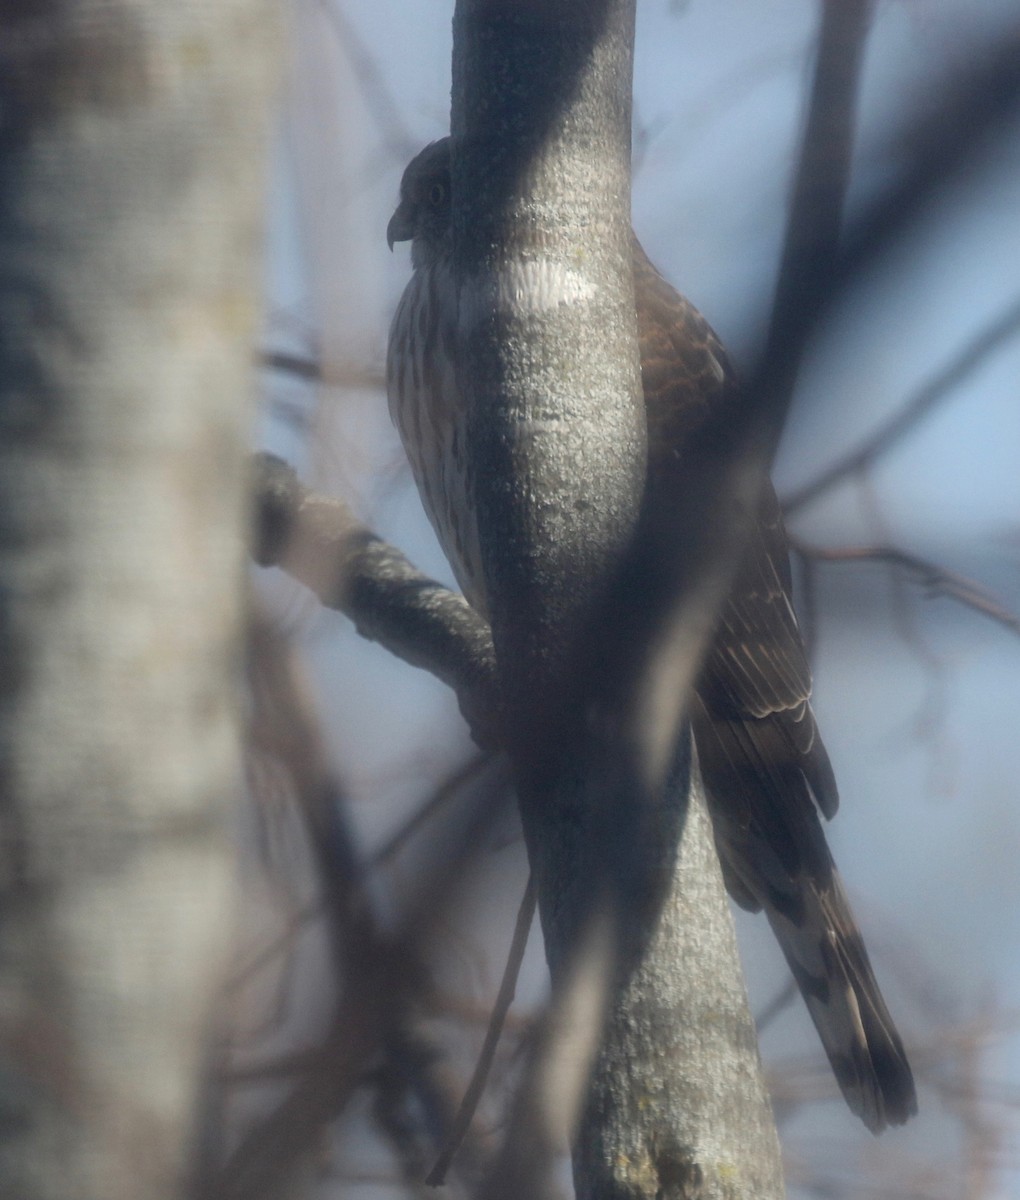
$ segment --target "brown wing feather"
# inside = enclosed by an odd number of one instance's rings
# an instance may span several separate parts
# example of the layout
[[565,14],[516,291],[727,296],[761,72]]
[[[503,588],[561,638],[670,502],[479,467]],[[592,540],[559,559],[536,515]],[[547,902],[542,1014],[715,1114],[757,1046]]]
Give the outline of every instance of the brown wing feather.
[[[826,842],[818,812],[832,816],[839,802],[835,779],[810,708],[811,675],[791,598],[792,585],[786,536],[775,491],[766,484],[755,527],[697,683],[692,723],[724,876],[731,896],[749,910],[764,909],[804,998],[849,1106],[876,1133],[890,1123],[902,1123],[916,1108],[913,1080],[903,1047],[882,998]],[[695,431],[711,410],[739,403],[739,392],[722,346],[700,314],[662,279],[634,240],[635,282],[643,382],[649,429],[648,503],[656,503],[656,479],[682,461]]]
[[[838,790],[810,709],[811,675],[790,594],[792,590],[787,541],[778,501],[768,482],[762,494],[759,517],[730,595],[720,614],[716,633],[697,687],[708,711],[720,718],[773,718],[810,783],[816,801],[827,817],[838,807]],[[709,413],[739,402],[739,389],[722,345],[700,314],[659,275],[634,239],[635,281],[643,383],[649,427],[649,494],[653,504],[657,475],[682,459],[687,443]]]

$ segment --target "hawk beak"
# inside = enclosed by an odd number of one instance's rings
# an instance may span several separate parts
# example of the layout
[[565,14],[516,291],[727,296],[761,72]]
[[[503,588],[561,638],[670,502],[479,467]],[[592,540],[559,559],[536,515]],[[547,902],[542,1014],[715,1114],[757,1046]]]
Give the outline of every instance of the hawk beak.
[[396,209],[387,226],[387,242],[391,252],[395,243],[411,240],[413,236],[413,229],[410,214],[403,201]]

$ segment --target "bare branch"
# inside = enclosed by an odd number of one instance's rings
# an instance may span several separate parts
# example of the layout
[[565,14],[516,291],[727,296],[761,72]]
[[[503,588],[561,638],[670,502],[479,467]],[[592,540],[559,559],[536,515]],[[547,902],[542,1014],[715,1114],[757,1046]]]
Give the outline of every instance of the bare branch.
[[582,925],[568,961],[558,974],[550,1001],[534,1030],[527,1068],[517,1092],[502,1150],[481,1191],[482,1200],[516,1200],[523,1195],[539,1200],[563,1200],[566,1194],[558,1180],[557,1162],[570,1147],[585,1103],[589,1072],[599,1048],[611,983],[615,974],[616,940],[613,917],[605,908]]
[[[643,698],[627,708],[645,740],[656,739],[651,754],[661,778],[669,768],[681,713],[756,512],[762,484],[787,411],[803,349],[835,274],[838,235],[849,172],[859,67],[872,6],[866,0],[825,5],[813,86],[771,320],[764,350],[738,414],[722,409],[699,444],[697,462],[687,463],[682,476],[671,480],[646,518],[617,590],[597,625],[622,631],[615,645],[622,661],[606,670],[626,673],[644,689]],[[640,593],[641,605],[630,603]]]
[[944,596],[989,618],[1013,633],[1020,634],[1020,616],[1012,612],[974,581],[965,576],[950,571],[931,561],[896,547],[883,545],[824,548],[793,541],[793,547],[804,559],[827,563],[844,563],[877,562],[904,569],[931,595]]
[[445,1181],[446,1173],[470,1126],[488,1078],[509,1009],[515,995],[517,981],[534,917],[537,900],[537,892],[533,876],[529,875],[528,883],[520,904],[511,945],[500,986],[492,1012],[482,1047],[472,1076],[452,1125],[447,1142],[425,1181],[431,1186],[441,1186]]
[[819,304],[831,292],[854,139],[859,72],[873,9],[872,0],[842,0],[822,5],[822,23],[805,130],[793,190],[778,281],[757,384],[751,389],[755,404],[774,409],[768,445],[773,450],[790,397],[806,339]]
[[260,365],[268,369],[290,374],[303,381],[320,383],[327,386],[358,387],[385,390],[385,378],[382,370],[357,362],[333,363],[329,370],[324,370],[322,363],[315,358],[281,351],[263,351],[259,357]]
[[254,457],[256,524],[252,555],[262,566],[279,565],[314,591],[325,605],[345,613],[364,637],[377,641],[406,662],[429,671],[453,688],[478,744],[492,747],[498,744],[494,651],[488,626],[460,596],[432,580],[412,566],[404,556],[361,525],[342,501],[312,494],[300,484],[292,468],[270,454]]
[[294,781],[296,797],[319,868],[334,955],[343,968],[345,988],[327,1032],[293,1088],[269,1116],[248,1130],[221,1170],[206,1168],[197,1195],[222,1200],[255,1200],[277,1194],[298,1161],[312,1149],[325,1124],[341,1113],[381,1050],[387,1061],[399,1063],[399,1077],[411,1082],[422,1105],[433,1110],[438,1090],[429,1078],[424,1055],[412,1049],[415,1039],[408,1026],[409,1005],[424,991],[428,977],[419,953],[425,931],[440,917],[460,875],[458,869],[481,841],[482,829],[496,814],[484,791],[459,813],[420,879],[419,886],[396,933],[391,934],[375,913],[358,853],[345,823],[343,797],[330,771],[292,657],[267,625],[258,629],[256,696],[272,704],[273,746],[284,759]]
[[968,343],[950,362],[932,378],[895,414],[885,422],[855,450],[839,458],[813,480],[796,489],[783,502],[784,511],[789,514],[806,505],[847,477],[870,467],[896,447],[910,433],[974,371],[982,365],[990,355],[1020,333],[1020,301],[1017,301]]
[[964,69],[943,79],[927,93],[939,97],[936,103],[906,119],[898,147],[904,167],[899,182],[888,188],[852,227],[837,266],[832,299],[916,221],[922,208],[963,173],[986,151],[993,137],[1004,135],[1020,110],[1020,22],[999,32],[990,43],[975,50]]

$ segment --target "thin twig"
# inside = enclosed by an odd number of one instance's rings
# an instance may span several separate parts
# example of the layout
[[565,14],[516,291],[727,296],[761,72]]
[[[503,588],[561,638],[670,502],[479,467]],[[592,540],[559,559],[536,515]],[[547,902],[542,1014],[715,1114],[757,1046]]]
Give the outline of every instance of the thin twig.
[[225,984],[224,989],[227,993],[236,991],[262,970],[280,954],[284,948],[291,944],[298,929],[323,913],[323,902],[319,897],[309,904],[296,910],[290,917],[281,932],[252,956],[247,963],[243,964]]
[[390,1062],[403,1060],[399,1069],[423,1105],[437,1092],[429,1078],[428,1060],[417,1052],[408,1057],[406,1023],[412,1002],[428,987],[428,972],[419,954],[423,934],[441,914],[461,873],[457,870],[472,854],[499,807],[478,801],[452,823],[395,933],[377,917],[365,878],[366,869],[347,826],[344,798],[329,768],[302,678],[290,653],[265,622],[253,631],[253,695],[270,709],[275,728],[274,745],[293,778],[295,796],[319,873],[333,953],[347,982],[327,1032],[293,1087],[275,1109],[248,1129],[223,1166],[203,1180],[203,1200],[253,1200],[278,1193],[301,1156],[307,1153],[326,1124],[341,1113],[377,1055]]
[[971,579],[948,570],[933,562],[893,546],[877,545],[830,548],[811,546],[799,541],[793,543],[797,552],[809,560],[830,563],[877,562],[899,567],[909,571],[930,594],[944,596],[978,612],[1020,636],[1020,617],[1005,607],[993,596]]
[[461,794],[464,787],[476,781],[489,766],[493,756],[491,752],[483,752],[474,756],[451,776],[440,784],[426,802],[387,839],[371,858],[371,867],[376,868],[382,866],[399,853],[411,838],[439,812],[449,801]]
[[[928,745],[931,760],[929,766],[929,786],[945,795],[952,794],[951,781],[955,773],[950,762],[950,740],[945,737],[949,698],[946,663],[925,634],[909,595],[910,577],[901,570],[890,569],[887,578],[892,627],[921,667],[925,682],[924,694],[908,727],[912,732],[908,735]],[[865,519],[875,545],[892,545],[894,541],[888,520],[880,505],[869,472],[862,472],[858,478],[858,488]]]
[[798,993],[797,982],[791,977],[755,1019],[755,1022],[759,1035],[792,1003]]
[[856,449],[839,458],[812,480],[795,490],[782,504],[787,515],[809,503],[847,477],[871,466],[895,447],[939,404],[995,351],[1020,333],[1020,300],[1018,300],[967,344],[949,363],[933,377],[895,414],[885,422]]
[[822,306],[830,301],[836,279],[837,255],[855,137],[860,70],[874,5],[870,0],[843,0],[823,5],[818,49],[806,122],[785,231],[784,246],[768,330],[759,368],[750,390],[766,421],[764,430],[769,446],[777,443],[807,341]]
[[440,1186],[445,1182],[446,1174],[470,1126],[490,1073],[497,1046],[504,1027],[507,1014],[515,995],[517,982],[536,908],[537,892],[533,874],[529,876],[528,882],[520,904],[511,945],[499,990],[492,1012],[483,1044],[473,1074],[452,1124],[446,1144],[426,1179],[426,1183],[432,1186]]
[[263,351],[258,356],[259,364],[265,368],[291,374],[308,381],[319,381],[321,377],[321,364],[317,359],[281,351]]
[[382,390],[386,384],[383,369],[354,361],[348,361],[331,365],[330,370],[317,358],[285,351],[263,351],[258,356],[259,366],[294,376],[306,382],[317,382],[327,386],[377,389]]

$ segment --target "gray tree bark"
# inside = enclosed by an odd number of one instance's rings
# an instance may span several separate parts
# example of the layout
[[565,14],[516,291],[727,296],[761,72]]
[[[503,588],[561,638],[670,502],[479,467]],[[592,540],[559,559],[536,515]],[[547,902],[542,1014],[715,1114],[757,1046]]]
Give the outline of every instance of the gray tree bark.
[[[637,529],[645,456],[629,246],[630,102],[633,4],[460,0],[455,21],[453,112],[455,257],[460,272],[464,381],[473,408],[469,446],[504,716],[504,742],[512,755],[555,995],[488,1195],[554,1195],[557,1142],[574,1138],[574,1177],[581,1197],[781,1196],[782,1174],[728,910],[677,699],[663,720],[644,721],[663,691],[662,659],[672,662],[669,597],[658,596],[647,620],[640,614],[653,549],[670,531]],[[693,630],[669,679],[682,696],[736,555],[715,564],[691,611]],[[748,471],[748,499],[758,494]]]
[[[631,971],[612,1002],[589,1087],[584,1116],[574,1148],[577,1195],[608,1200],[782,1197],[785,1193],[779,1147],[761,1067],[754,1023],[749,1012],[733,927],[696,762],[689,774],[681,774],[664,807],[664,829],[657,853],[649,846],[644,865],[649,873],[661,873],[668,888],[660,914],[647,931]],[[686,813],[677,849],[676,817]]]
[[268,5],[241,0],[214,4],[51,2],[5,6],[0,17],[0,988],[0,1194],[25,1200],[160,1200],[182,1194],[204,1027],[225,949],[233,868],[223,811],[239,787],[238,664],[250,339],[255,308],[264,151],[275,32]]

